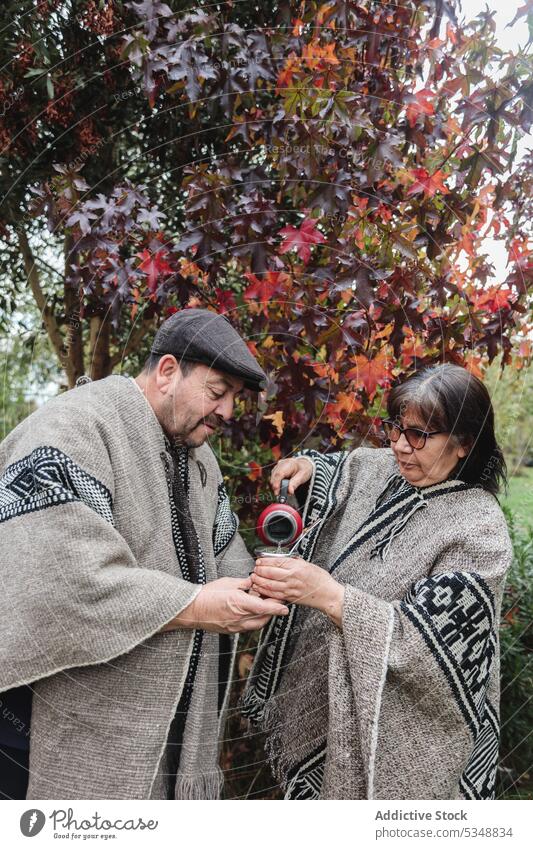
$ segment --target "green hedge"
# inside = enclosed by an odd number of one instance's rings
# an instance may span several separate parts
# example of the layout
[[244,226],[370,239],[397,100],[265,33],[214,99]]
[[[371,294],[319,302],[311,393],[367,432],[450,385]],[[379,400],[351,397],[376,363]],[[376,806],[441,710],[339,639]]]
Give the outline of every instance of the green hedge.
[[501,648],[501,742],[499,779],[497,796],[505,798],[533,798],[533,568],[533,527],[524,528],[517,524],[509,509],[504,507],[514,548],[514,560],[509,575],[503,602],[500,632]]

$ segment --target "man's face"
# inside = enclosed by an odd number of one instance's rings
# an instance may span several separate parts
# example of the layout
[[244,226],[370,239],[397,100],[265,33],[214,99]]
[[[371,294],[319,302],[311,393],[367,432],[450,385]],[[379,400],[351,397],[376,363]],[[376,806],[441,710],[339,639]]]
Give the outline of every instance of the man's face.
[[220,428],[221,424],[232,417],[235,397],[243,388],[243,380],[199,363],[184,377],[174,357],[169,357],[167,363],[161,361],[159,367],[161,373],[158,376],[162,400],[158,416],[167,433],[190,447],[198,447]]

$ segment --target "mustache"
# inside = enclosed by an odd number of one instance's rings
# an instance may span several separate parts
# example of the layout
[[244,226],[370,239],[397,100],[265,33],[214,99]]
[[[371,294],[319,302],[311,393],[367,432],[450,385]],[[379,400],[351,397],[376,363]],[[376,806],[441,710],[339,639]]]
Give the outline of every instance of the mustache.
[[223,422],[223,417],[219,416],[213,414],[199,420],[198,425],[202,424],[206,424],[210,426],[215,429],[217,429],[221,426]]

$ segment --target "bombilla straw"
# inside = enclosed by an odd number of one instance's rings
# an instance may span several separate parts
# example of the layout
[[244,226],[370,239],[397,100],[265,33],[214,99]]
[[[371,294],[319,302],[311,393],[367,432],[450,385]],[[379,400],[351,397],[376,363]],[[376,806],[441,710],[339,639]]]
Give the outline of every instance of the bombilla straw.
[[[305,528],[304,528],[302,532],[298,537],[289,551],[288,555],[292,554],[295,549],[298,545],[304,536],[314,527],[319,523],[325,521],[325,518],[319,517],[313,522]],[[338,504],[331,512],[327,518],[328,519],[335,515],[340,508],[342,504]]]
[[322,519],[318,518],[303,530],[296,540],[293,545],[289,551],[287,556],[291,555],[302,539],[310,530],[318,524]]

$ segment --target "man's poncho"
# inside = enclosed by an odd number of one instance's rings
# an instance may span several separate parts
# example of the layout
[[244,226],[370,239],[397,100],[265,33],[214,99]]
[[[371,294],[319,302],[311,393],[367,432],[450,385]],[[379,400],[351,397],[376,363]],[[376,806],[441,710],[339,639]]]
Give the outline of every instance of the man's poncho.
[[315,463],[305,507],[305,524],[322,519],[301,543],[300,555],[329,571],[345,588],[342,629],[336,628],[322,612],[292,605],[289,617],[274,619],[264,631],[243,700],[244,714],[268,732],[267,750],[274,772],[289,799],[335,798],[340,799],[488,799],[494,796],[499,736],[499,657],[498,628],[505,574],[513,556],[505,519],[494,495],[455,479],[418,489],[402,478],[391,449],[360,448],[350,453],[301,452]]
[[[0,692],[28,683],[33,690],[30,747],[29,798],[217,798],[223,781],[218,765],[220,733],[227,699],[219,699],[219,635],[183,629],[157,633],[195,598],[201,587],[186,580],[187,568],[172,492],[173,462],[163,430],[135,381],[115,375],[70,391],[50,401],[20,424],[0,446],[0,526],[2,559]],[[247,575],[253,564],[239,535],[216,459],[206,444],[185,456],[185,483],[202,556],[204,580]],[[194,686],[189,700],[176,787],[166,787],[167,736],[188,674],[194,668]],[[236,639],[229,642],[231,680]]]

